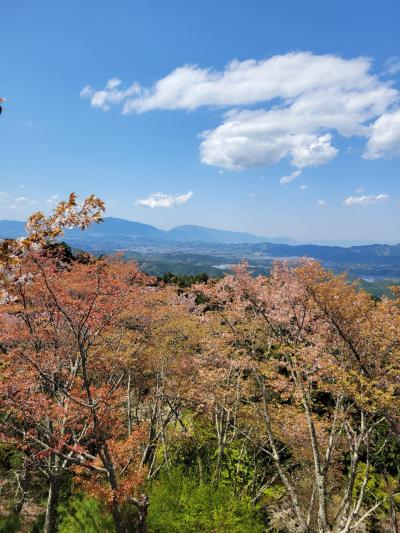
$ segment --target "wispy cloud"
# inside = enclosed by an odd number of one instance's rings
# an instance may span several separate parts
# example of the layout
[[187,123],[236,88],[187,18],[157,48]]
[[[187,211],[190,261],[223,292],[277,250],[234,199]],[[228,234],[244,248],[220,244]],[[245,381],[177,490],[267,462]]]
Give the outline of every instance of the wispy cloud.
[[343,205],[347,206],[362,205],[370,205],[387,202],[390,198],[390,196],[386,194],[380,194],[376,195],[371,195],[349,196],[343,201]]
[[320,207],[325,207],[326,205],[326,201],[322,199],[320,199],[317,201],[317,205]]
[[37,203],[37,201],[24,196],[20,196],[16,198],[15,201],[18,204],[30,204],[32,205]]
[[400,72],[400,57],[398,56],[392,56],[387,59],[384,64],[385,72],[390,75],[394,75]]
[[92,107],[96,107],[101,109],[104,111],[108,111],[112,105],[121,104],[128,98],[140,93],[140,85],[137,83],[132,84],[131,86],[124,90],[119,89],[122,82],[116,78],[111,78],[107,83],[104,89],[96,92],[90,85],[84,87],[80,93],[81,98],[89,98]]
[[155,208],[170,208],[175,206],[181,204],[185,203],[191,199],[193,195],[193,191],[189,191],[188,193],[184,194],[173,195],[161,193],[161,192],[150,194],[147,198],[139,199],[134,203],[144,207]]
[[51,206],[58,204],[59,200],[59,195],[57,194],[55,194],[46,199],[46,203],[49,205],[53,205]]
[[3,191],[0,191],[0,200],[1,202],[6,200],[10,198],[10,195],[7,193]]
[[280,178],[280,183],[283,184],[287,184],[291,182],[301,175],[301,171],[299,170],[292,172],[290,175],[284,176]]
[[[89,86],[82,89],[81,96],[89,99],[92,106],[107,110],[113,105],[120,105],[123,113],[141,113],[152,110],[193,110],[203,107],[227,109],[221,123],[215,128],[201,133],[200,155],[202,163],[231,171],[239,171],[256,166],[271,165],[288,158],[296,171],[312,166],[323,165],[335,158],[338,150],[333,144],[333,137],[338,134],[346,138],[357,135],[368,140],[365,157],[372,158],[399,155],[400,137],[396,107],[399,101],[399,92],[390,82],[386,82],[372,73],[373,60],[365,57],[346,59],[333,55],[319,55],[303,52],[278,55],[262,60],[232,61],[221,71],[190,65],[181,66],[147,88],[135,83],[123,90],[119,79],[109,79],[104,89],[96,90]],[[397,67],[394,59],[390,65],[392,74]]]

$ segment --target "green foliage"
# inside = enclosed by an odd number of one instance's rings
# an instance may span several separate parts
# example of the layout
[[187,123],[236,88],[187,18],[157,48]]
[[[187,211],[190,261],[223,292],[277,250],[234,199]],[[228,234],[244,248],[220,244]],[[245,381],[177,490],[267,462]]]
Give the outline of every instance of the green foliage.
[[13,470],[19,467],[21,463],[21,454],[15,447],[10,444],[4,443],[0,443],[0,471],[6,471]]
[[176,285],[181,288],[187,288],[194,284],[201,283],[207,283],[209,277],[207,273],[203,272],[195,275],[191,275],[181,274],[176,275],[171,272],[167,272],[160,278],[164,283]]
[[29,533],[43,533],[45,522],[46,513],[42,511],[37,517],[35,521],[29,531]]
[[373,281],[366,281],[360,278],[357,282],[358,287],[363,290],[370,294],[375,301],[381,301],[382,297],[386,297],[393,298],[393,293],[391,289],[392,286],[399,286],[399,279],[385,279]]
[[[187,430],[183,435],[179,433],[176,439],[171,439],[169,454],[172,464],[176,467],[182,467],[189,471],[196,471],[196,475],[202,479],[203,474],[207,476],[210,472],[215,459],[215,455],[217,447],[217,442],[214,429],[211,423],[204,417],[196,417],[188,411],[183,414],[182,419]],[[160,450],[160,457],[162,460],[162,451]]]
[[263,494],[263,496],[266,502],[270,504],[278,501],[284,496],[286,492],[284,486],[282,485],[276,484],[278,485],[273,485],[264,489]]
[[20,519],[18,515],[11,514],[11,515],[0,517],[0,533],[17,533],[19,530],[20,523]]
[[260,533],[265,530],[255,508],[251,503],[250,498],[246,497],[236,498],[229,487],[222,485],[216,485],[206,482],[199,482],[196,476],[191,475],[177,467],[170,475],[154,482],[150,489],[149,524],[149,531],[153,533],[180,533],[196,531],[200,532],[231,533]]
[[249,459],[249,450],[244,448],[240,439],[231,443],[224,451],[224,466],[221,473],[221,479],[229,484],[233,478],[242,484],[249,480],[254,474],[254,469]]
[[92,498],[81,496],[74,496],[67,504],[59,507],[60,519],[58,529],[58,533],[96,533],[100,532],[109,533],[114,533],[115,529],[112,517],[101,505],[101,504]]
[[388,426],[386,422],[382,422],[376,429],[372,450],[374,457],[374,465],[379,472],[384,472],[389,475],[399,478],[400,476],[400,441],[393,433]]
[[[391,476],[384,477],[384,476],[376,472],[375,467],[370,467],[367,483],[365,489],[365,496],[364,500],[367,505],[372,505],[378,501],[382,502],[376,514],[383,518],[390,511],[390,501],[389,497],[390,493],[396,492],[397,480]],[[356,499],[360,491],[366,472],[366,464],[360,462],[356,477],[353,492],[353,499]],[[394,503],[398,509],[400,505],[400,497],[397,493],[394,497]]]

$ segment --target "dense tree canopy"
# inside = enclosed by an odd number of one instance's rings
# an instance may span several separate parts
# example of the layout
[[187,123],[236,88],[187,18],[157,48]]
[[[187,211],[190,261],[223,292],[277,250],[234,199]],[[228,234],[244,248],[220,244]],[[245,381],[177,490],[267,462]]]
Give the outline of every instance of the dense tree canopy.
[[334,276],[312,260],[276,264],[270,277],[254,277],[244,263],[221,279],[179,279],[169,274],[158,280],[140,272],[135,264],[117,257],[96,258],[84,253],[76,254],[59,242],[65,227],[85,227],[100,220],[105,205],[93,195],[78,206],[74,194],[48,217],[38,212],[29,219],[27,238],[2,243],[0,258],[0,349],[1,353],[0,406],[2,493],[3,530],[62,531],[258,531],[342,533],[353,531],[398,531],[400,437],[399,400],[400,346],[400,297],[376,301],[350,284],[344,276]]

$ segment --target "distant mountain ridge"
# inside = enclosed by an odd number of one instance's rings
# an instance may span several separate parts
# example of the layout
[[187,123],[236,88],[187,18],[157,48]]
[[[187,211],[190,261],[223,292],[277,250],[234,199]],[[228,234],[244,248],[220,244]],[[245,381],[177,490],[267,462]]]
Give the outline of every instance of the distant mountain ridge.
[[[378,244],[368,244],[348,247],[318,244],[303,244],[288,238],[274,238],[262,237],[247,233],[221,230],[192,225],[182,225],[169,230],[162,230],[150,225],[118,218],[106,217],[102,223],[93,225],[83,232],[77,228],[66,230],[63,240],[75,247],[97,252],[107,253],[119,250],[131,251],[148,250],[164,252],[171,249],[192,252],[197,250],[203,253],[207,250],[213,251],[222,250],[243,257],[254,254],[268,258],[313,257],[324,262],[337,261],[354,264],[359,263],[390,264],[400,264],[400,245]],[[25,234],[25,223],[20,221],[4,220],[0,222],[0,239],[18,237]]]
[[[268,273],[275,260],[296,260],[302,257],[314,258],[319,261],[327,268],[336,272],[347,272],[353,277],[362,277],[367,281],[378,279],[400,279],[400,244],[368,244],[352,246],[341,246],[318,244],[303,244],[286,238],[270,239],[247,233],[221,230],[190,225],[178,226],[168,231],[159,229],[151,225],[117,218],[107,217],[102,223],[93,225],[84,231],[75,228],[66,231],[62,239],[76,249],[85,250],[94,254],[111,254],[115,252],[123,252],[126,257],[134,258],[145,272],[161,275],[166,272],[192,274],[206,272],[213,276],[218,275],[243,259],[247,260],[254,273]],[[0,222],[0,238],[15,238],[23,235],[25,231],[25,222],[5,220]]]
[[[194,242],[217,243],[231,244],[248,243],[258,243],[267,242],[289,244],[295,243],[295,241],[287,237],[273,238],[258,236],[248,233],[216,229],[193,225],[184,225],[178,226],[169,230],[162,230],[150,225],[118,218],[110,217],[106,217],[102,223],[93,225],[85,231],[85,239],[91,238],[98,239],[114,237],[125,238],[131,241],[140,241],[144,239],[179,242]],[[20,221],[4,220],[0,222],[0,238],[15,238],[25,233],[25,223]],[[82,232],[78,229],[66,230],[65,240],[83,239]]]
[[25,222],[10,220],[0,220],[0,239],[9,238],[16,238],[21,236],[25,234]]
[[257,236],[253,234],[242,232],[238,232],[216,229],[193,225],[181,225],[167,231],[167,238],[174,241],[197,242],[195,241],[214,243],[239,244],[237,243],[256,243],[267,242],[282,243],[286,244],[295,243],[295,241],[287,237],[280,237],[276,238]]

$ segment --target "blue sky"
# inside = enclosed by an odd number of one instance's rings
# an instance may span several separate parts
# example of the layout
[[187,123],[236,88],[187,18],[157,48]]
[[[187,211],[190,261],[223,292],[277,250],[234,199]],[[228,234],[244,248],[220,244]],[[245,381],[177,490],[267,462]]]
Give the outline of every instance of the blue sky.
[[8,99],[0,120],[0,219],[23,219],[35,209],[49,210],[56,201],[74,190],[81,197],[93,192],[106,201],[109,214],[169,228],[179,224],[196,224],[272,236],[286,235],[299,240],[347,240],[398,242],[400,215],[400,56],[398,33],[400,6],[398,0],[366,1],[275,0],[210,0],[42,1],[4,1],[0,23],[0,95]]

